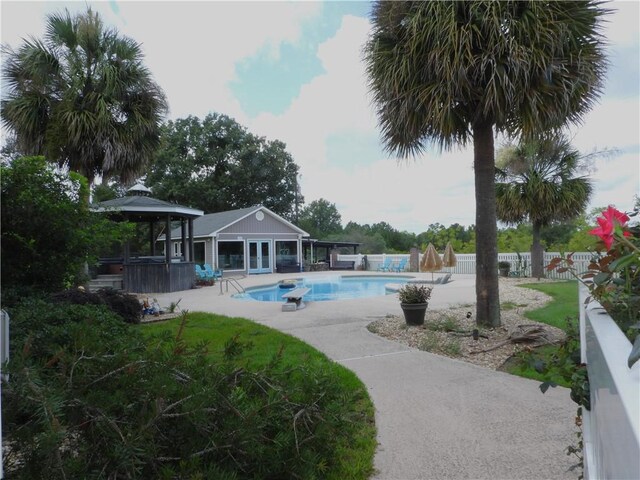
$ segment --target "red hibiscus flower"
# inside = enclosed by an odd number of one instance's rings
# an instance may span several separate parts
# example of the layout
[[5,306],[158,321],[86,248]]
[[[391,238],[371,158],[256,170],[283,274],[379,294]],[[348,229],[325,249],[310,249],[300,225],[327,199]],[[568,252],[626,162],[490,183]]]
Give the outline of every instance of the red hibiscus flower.
[[[616,225],[624,227],[629,220],[628,216],[611,206],[610,206],[603,212],[602,216],[597,218],[596,220],[599,225],[599,227],[592,229],[588,233],[599,237],[604,243],[608,251],[610,249],[614,240],[614,234]],[[623,234],[626,237],[632,236],[628,231],[624,231]]]

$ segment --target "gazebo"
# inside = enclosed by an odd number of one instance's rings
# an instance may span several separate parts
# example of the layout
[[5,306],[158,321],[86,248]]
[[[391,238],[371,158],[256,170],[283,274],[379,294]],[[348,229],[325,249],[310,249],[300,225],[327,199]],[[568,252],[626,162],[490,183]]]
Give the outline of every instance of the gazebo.
[[[140,293],[163,293],[191,289],[195,281],[193,230],[193,220],[203,215],[203,211],[149,197],[151,191],[142,184],[137,184],[128,190],[127,196],[101,202],[91,207],[94,212],[108,213],[113,220],[149,224],[150,256],[132,252],[129,240],[124,244],[122,257],[100,259],[101,268],[109,267],[113,271],[122,271],[123,290]],[[171,232],[172,221],[179,221],[181,229],[181,255],[177,255],[172,249],[170,235],[165,235],[164,253],[158,255],[155,228],[156,224],[162,224],[164,232]]]

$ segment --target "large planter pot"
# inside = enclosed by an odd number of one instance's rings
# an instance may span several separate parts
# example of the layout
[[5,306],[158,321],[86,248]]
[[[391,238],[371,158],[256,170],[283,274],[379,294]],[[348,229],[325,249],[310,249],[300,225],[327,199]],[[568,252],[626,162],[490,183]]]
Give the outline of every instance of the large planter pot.
[[499,270],[500,276],[504,277],[508,277],[510,272],[510,268],[508,267],[504,268],[499,268]]
[[407,325],[423,325],[427,308],[429,303],[409,304],[405,303],[401,303],[401,307],[403,311]]

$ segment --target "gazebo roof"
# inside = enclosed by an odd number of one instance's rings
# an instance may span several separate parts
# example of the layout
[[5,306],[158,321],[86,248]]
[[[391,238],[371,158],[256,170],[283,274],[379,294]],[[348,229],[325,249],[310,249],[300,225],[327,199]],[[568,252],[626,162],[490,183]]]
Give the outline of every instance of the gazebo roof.
[[91,207],[94,212],[110,212],[137,215],[155,215],[170,214],[187,218],[196,218],[203,215],[203,211],[172,203],[146,196],[138,195],[132,195],[101,202]]

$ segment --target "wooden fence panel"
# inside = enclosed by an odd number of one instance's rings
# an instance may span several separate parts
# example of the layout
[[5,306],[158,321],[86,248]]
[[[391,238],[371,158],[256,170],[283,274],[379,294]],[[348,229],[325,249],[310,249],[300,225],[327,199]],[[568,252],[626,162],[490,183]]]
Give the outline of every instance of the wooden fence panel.
[[193,262],[184,262],[180,263],[143,263],[129,264],[124,266],[123,279],[124,289],[131,292],[142,293],[160,293],[187,290],[191,288],[195,282],[195,268]]

